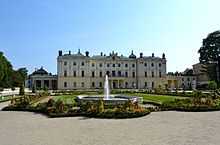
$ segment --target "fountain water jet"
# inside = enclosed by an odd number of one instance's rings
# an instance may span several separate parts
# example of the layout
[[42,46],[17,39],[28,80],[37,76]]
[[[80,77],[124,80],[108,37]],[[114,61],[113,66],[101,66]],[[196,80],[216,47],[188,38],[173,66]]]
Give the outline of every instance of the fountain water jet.
[[104,99],[108,100],[109,98],[109,90],[110,92],[109,85],[108,76],[107,74],[105,78],[104,91]]

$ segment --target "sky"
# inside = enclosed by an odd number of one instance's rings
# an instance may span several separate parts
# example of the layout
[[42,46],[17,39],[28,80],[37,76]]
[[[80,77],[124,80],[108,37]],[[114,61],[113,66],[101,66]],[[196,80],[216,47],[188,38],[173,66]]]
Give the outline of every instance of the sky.
[[210,33],[220,29],[219,8],[220,0],[61,0],[0,0],[0,49],[11,62],[14,68],[27,67],[30,73],[42,66],[49,72],[56,73],[57,69],[56,59],[58,55],[58,50],[62,50],[67,53],[70,49],[74,54],[80,49],[82,53],[89,51],[91,55],[96,55],[101,53],[108,54],[113,51],[127,56],[133,51],[138,56],[141,51],[145,56],[149,56],[153,53],[157,56],[161,57],[163,52],[166,54],[167,62],[167,72],[183,71],[187,68],[191,68],[192,65],[199,62],[199,58],[198,49],[202,46],[202,41]]

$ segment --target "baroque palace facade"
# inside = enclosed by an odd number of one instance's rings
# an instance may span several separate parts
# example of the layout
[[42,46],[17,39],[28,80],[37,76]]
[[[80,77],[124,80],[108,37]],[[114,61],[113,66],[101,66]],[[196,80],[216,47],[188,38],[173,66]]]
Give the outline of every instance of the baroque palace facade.
[[92,89],[94,88],[99,89],[104,87],[104,82],[106,73],[108,75],[109,79],[110,88],[117,89],[151,89],[155,88],[159,86],[163,86],[166,81],[166,61],[165,54],[162,55],[162,57],[155,57],[153,53],[152,56],[144,56],[142,52],[138,58],[132,51],[129,57],[126,57],[122,55],[119,56],[117,53],[113,52],[108,55],[108,56],[102,53],[99,55],[94,56],[90,56],[88,51],[83,55],[79,50],[77,54],[71,54],[71,51],[67,54],[62,54],[62,51],[59,51],[59,55],[57,59],[58,89]]
[[30,88],[34,87],[37,89],[47,88],[51,90],[72,90],[81,89],[79,90],[88,89],[103,89],[104,85],[105,75],[107,74],[109,78],[110,89],[147,89],[151,90],[159,87],[166,88],[171,90],[178,89],[184,89],[188,90],[195,89],[197,85],[197,79],[196,70],[188,69],[182,73],[167,73],[166,64],[166,58],[164,53],[161,57],[155,57],[154,53],[150,56],[144,56],[142,52],[138,57],[133,52],[127,57],[113,52],[108,55],[101,53],[100,55],[90,56],[88,51],[83,54],[79,51],[75,54],[71,54],[71,51],[65,54],[60,50],[57,59],[57,75],[53,75],[47,72],[43,67],[37,70],[37,68],[29,77],[28,82],[26,86]]

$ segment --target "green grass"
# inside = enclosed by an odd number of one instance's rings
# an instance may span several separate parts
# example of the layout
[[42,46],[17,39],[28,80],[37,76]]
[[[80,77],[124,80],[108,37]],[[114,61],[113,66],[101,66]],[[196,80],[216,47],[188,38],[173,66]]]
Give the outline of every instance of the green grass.
[[64,104],[74,104],[75,102],[75,100],[73,99],[75,99],[77,95],[61,95],[59,96],[54,96],[53,98],[55,101],[60,100],[64,102]]
[[146,101],[149,101],[161,103],[174,101],[175,99],[179,99],[184,98],[186,97],[173,96],[165,95],[161,95],[147,94],[133,93],[135,94],[126,94],[130,96],[135,96],[144,97],[142,98]]

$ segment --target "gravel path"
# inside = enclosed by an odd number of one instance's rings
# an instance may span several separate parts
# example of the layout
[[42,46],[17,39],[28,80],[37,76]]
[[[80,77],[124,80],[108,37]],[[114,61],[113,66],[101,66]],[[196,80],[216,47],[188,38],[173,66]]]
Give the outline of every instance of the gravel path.
[[[3,145],[220,145],[220,112],[187,113],[185,112],[157,112],[141,118],[120,120],[92,119],[80,117],[70,118],[61,118],[51,119],[39,114],[27,112],[4,112],[0,111],[0,144]],[[6,105],[1,103],[0,106]]]

